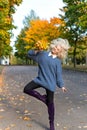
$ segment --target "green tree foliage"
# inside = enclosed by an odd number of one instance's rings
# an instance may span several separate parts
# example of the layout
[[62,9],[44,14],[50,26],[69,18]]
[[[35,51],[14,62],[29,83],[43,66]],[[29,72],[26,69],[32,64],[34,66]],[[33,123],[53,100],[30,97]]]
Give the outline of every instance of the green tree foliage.
[[18,5],[23,1],[21,0],[0,0],[0,57],[4,55],[5,57],[5,55],[9,55],[12,50],[12,47],[10,45],[10,39],[12,35],[11,30],[16,26],[13,25],[13,21],[12,14],[15,13],[15,7],[13,6]]
[[25,59],[26,54],[26,50],[25,45],[26,47],[26,43],[23,39],[24,36],[25,38],[25,33],[23,28],[18,36],[16,41],[14,42],[16,43],[15,46],[17,51],[15,52],[15,56],[22,58],[20,59]]
[[23,62],[25,60],[27,64],[27,60],[26,53],[27,53],[26,46],[27,45],[26,41],[23,40],[23,39],[25,36],[25,31],[27,31],[27,30],[30,26],[30,21],[33,20],[39,19],[39,15],[38,17],[35,12],[33,11],[35,10],[31,10],[29,15],[27,17],[26,15],[23,21],[24,28],[22,29],[20,33],[17,37],[17,38],[15,42],[15,46],[16,50],[15,55],[18,59],[19,58],[23,59]]
[[29,15],[25,16],[24,20],[23,21],[24,28],[26,28],[30,27],[30,21],[32,20],[39,19],[39,16],[37,16],[34,10],[31,10]]
[[66,37],[69,41],[72,47],[71,51],[73,55],[74,67],[76,66],[76,59],[77,57],[81,57],[82,53],[81,55],[81,50],[84,50],[85,53],[85,49],[82,49],[86,47],[86,46],[85,42],[86,43],[83,38],[83,36],[86,36],[87,30],[87,1],[85,0],[63,0],[63,1],[65,4],[65,6],[60,10],[64,12],[64,15],[60,15],[60,16],[65,23],[64,22],[64,26],[62,26],[62,37]]

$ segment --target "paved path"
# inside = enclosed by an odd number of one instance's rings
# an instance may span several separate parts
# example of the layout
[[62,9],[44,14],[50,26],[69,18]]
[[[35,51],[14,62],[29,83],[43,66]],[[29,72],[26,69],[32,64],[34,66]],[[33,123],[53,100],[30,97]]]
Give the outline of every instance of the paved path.
[[[49,130],[48,116],[46,106],[41,102],[32,97],[29,96],[23,93],[23,89],[25,85],[37,75],[37,67],[25,66],[6,66],[3,72],[4,80],[4,84],[0,93],[0,130]],[[70,71],[64,70],[63,73],[64,80],[66,85],[68,89],[68,93],[62,93],[61,89],[57,88],[56,92],[55,93],[55,124],[56,130],[87,130],[87,73],[81,72]],[[46,92],[42,89],[37,90],[42,93],[42,94]]]

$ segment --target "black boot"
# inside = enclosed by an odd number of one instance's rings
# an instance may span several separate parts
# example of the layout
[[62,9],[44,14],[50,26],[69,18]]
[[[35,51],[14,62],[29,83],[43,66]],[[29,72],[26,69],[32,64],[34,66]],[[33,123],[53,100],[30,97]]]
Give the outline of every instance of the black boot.
[[27,93],[24,89],[24,93],[25,93],[38,99],[46,104],[46,96],[44,95],[42,95],[38,92],[34,90],[29,90]]
[[54,107],[54,103],[48,103],[47,107],[48,105],[48,110],[49,118],[50,130],[55,130],[54,125],[54,110],[55,112]]

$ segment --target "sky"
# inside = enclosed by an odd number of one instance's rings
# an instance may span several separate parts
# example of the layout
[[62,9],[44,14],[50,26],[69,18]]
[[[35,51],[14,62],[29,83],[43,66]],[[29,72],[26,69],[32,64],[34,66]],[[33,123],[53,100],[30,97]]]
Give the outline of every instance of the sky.
[[16,7],[16,12],[13,16],[14,21],[14,25],[17,26],[17,29],[14,29],[13,32],[14,36],[11,41],[11,45],[13,45],[15,40],[16,40],[17,35],[20,33],[21,28],[23,28],[23,21],[25,17],[26,16],[28,16],[29,15],[31,10],[34,10],[36,14],[36,16],[39,16],[41,20],[42,19],[46,19],[49,20],[49,19],[54,17],[58,17],[58,13],[59,14],[61,13],[59,9],[60,7],[61,9],[64,5],[65,4],[61,1],[63,0],[23,0],[22,4],[19,5],[21,6]]

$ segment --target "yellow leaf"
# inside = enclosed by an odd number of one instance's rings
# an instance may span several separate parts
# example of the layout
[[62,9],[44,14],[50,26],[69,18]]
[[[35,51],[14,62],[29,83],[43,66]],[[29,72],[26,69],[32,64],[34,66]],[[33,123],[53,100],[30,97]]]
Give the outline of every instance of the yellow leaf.
[[30,118],[26,116],[22,118],[24,119],[22,120],[29,121],[30,119]]
[[32,127],[32,125],[31,124],[27,124],[27,127]]

